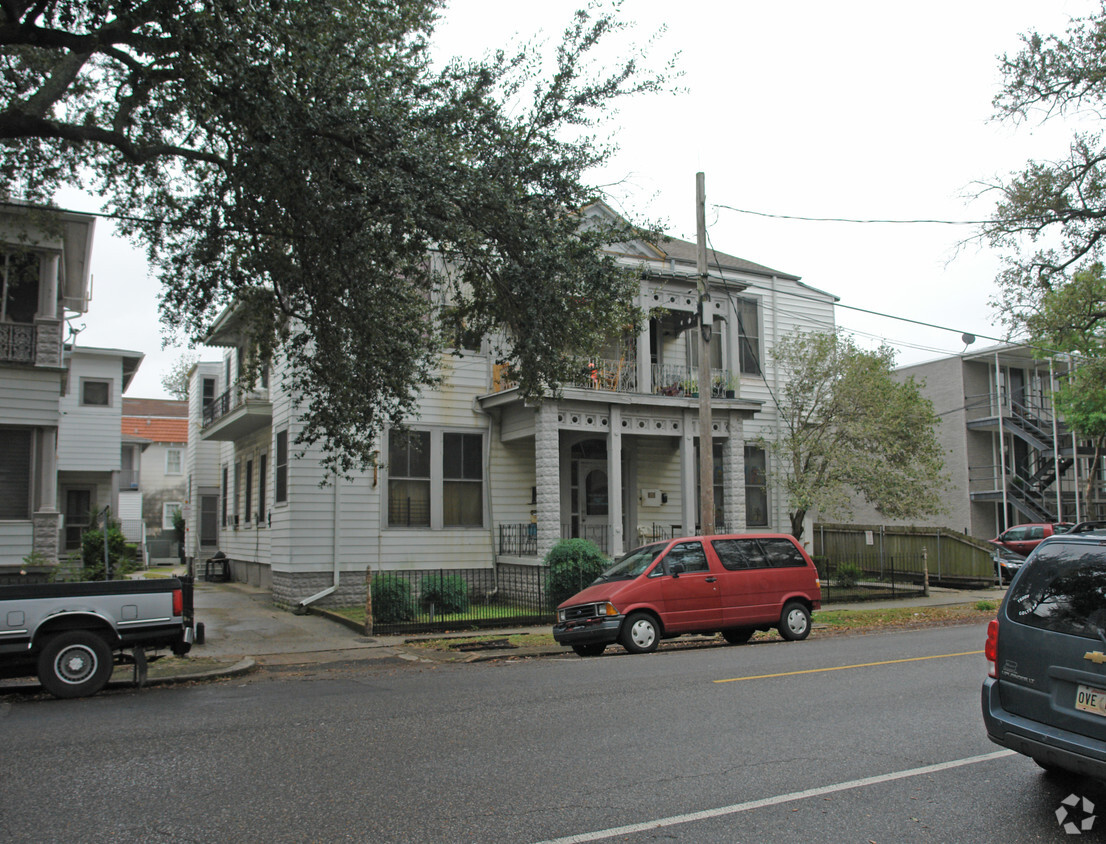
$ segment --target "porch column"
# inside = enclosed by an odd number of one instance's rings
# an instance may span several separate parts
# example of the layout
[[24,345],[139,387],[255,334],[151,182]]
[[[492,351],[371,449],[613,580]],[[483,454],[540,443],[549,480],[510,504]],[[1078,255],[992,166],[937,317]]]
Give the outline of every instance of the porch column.
[[35,508],[37,512],[57,512],[57,428],[41,428],[37,439],[38,445],[37,464],[40,468],[38,473],[39,477],[38,482],[39,489]]
[[697,521],[698,497],[696,479],[696,461],[694,437],[694,426],[697,426],[697,413],[686,410],[683,413],[682,427],[683,433],[680,444],[682,522],[681,531],[683,535],[694,535]]
[[654,391],[651,381],[650,335],[650,321],[648,315],[650,298],[647,290],[643,289],[639,297],[639,305],[645,313],[643,330],[639,333],[636,339],[637,357],[637,392],[650,394]]
[[726,530],[730,533],[744,532],[746,528],[745,506],[744,463],[744,445],[742,421],[734,414],[729,415],[729,436],[723,440],[722,449],[723,483],[723,516]]
[[610,535],[610,553],[612,557],[621,556],[624,550],[623,482],[622,473],[621,406],[611,404],[609,414],[610,429],[608,439],[608,512]]
[[561,517],[559,450],[559,435],[556,402],[544,401],[536,411],[535,426],[535,472],[537,523],[537,553],[542,559],[561,537],[560,521]]

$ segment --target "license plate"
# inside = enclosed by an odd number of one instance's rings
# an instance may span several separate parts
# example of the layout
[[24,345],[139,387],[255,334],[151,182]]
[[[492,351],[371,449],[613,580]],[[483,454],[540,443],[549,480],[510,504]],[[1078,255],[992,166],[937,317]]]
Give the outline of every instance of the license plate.
[[1076,692],[1075,709],[1106,717],[1106,691],[1099,689],[1078,684]]

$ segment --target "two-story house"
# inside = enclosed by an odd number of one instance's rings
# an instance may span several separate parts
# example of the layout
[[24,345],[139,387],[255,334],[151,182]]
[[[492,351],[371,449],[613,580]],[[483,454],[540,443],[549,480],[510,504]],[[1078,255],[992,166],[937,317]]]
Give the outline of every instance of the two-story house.
[[63,349],[66,313],[77,314],[87,311],[90,260],[95,218],[71,213],[44,215],[41,210],[9,203],[0,210],[0,579],[17,576],[19,571],[40,575],[57,563],[62,538],[58,478],[59,428],[63,420],[59,398],[66,380],[67,362]]
[[129,489],[140,494],[140,513],[151,558],[177,558],[176,535],[174,529],[174,512],[184,510],[188,498],[187,477],[188,404],[185,400],[123,398],[122,432],[124,439],[122,489]]
[[[327,478],[312,450],[297,457],[300,422],[278,358],[258,384],[238,383],[239,363],[249,350],[233,309],[219,317],[204,343],[229,350],[221,363],[201,363],[191,378],[190,431],[200,442],[219,444],[216,483],[193,481],[192,487],[218,493],[218,548],[230,558],[236,578],[270,587],[277,602],[349,604],[364,600],[365,568],[485,568],[505,564],[535,564],[561,537],[587,537],[613,556],[653,537],[695,532],[699,523],[699,389],[711,390],[716,525],[732,531],[788,529],[786,500],[769,482],[770,466],[761,437],[771,437],[779,421],[770,396],[786,375],[777,371],[769,353],[776,338],[792,331],[833,329],[835,297],[802,284],[798,278],[727,254],[710,253],[709,282],[714,325],[709,378],[699,378],[696,245],[670,238],[662,243],[624,243],[617,259],[640,276],[639,305],[645,317],[637,332],[611,341],[602,359],[583,362],[579,381],[540,403],[524,400],[492,355],[488,343],[442,359],[443,386],[422,396],[419,415],[406,432],[386,431],[379,443],[379,466],[348,479]],[[601,204],[587,213],[611,213]]]

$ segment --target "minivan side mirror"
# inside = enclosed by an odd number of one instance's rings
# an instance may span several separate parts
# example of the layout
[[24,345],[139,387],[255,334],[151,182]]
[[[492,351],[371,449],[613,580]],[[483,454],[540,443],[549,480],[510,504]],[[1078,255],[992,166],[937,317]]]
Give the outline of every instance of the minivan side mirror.
[[682,562],[671,562],[668,567],[669,572],[673,577],[677,577],[686,570]]

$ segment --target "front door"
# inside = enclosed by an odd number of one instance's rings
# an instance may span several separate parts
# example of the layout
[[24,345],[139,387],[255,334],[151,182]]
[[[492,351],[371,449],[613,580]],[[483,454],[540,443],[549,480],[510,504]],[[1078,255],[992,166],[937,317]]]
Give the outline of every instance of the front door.
[[92,493],[90,489],[67,489],[65,497],[65,550],[73,550],[81,548],[81,536],[90,527],[92,516]]
[[604,551],[609,551],[609,495],[607,465],[605,461],[580,460],[577,475],[579,487],[575,497],[579,508],[579,536],[593,542]]

